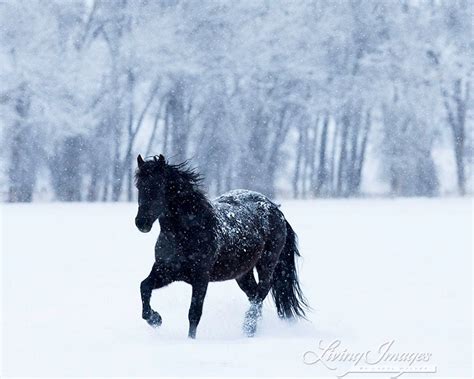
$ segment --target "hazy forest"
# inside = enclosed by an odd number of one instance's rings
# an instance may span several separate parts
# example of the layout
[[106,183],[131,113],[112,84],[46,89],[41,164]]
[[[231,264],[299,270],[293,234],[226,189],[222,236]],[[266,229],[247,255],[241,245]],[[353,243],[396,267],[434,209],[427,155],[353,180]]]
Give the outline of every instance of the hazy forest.
[[106,0],[1,0],[0,5],[0,198],[6,202],[50,201],[133,201],[136,155],[150,156],[162,153],[172,162],[190,161],[204,176],[203,188],[212,196],[234,188],[249,188],[273,197],[292,198],[378,196],[453,196],[472,193],[473,141],[472,46],[472,2],[467,0],[333,0],[256,1]]

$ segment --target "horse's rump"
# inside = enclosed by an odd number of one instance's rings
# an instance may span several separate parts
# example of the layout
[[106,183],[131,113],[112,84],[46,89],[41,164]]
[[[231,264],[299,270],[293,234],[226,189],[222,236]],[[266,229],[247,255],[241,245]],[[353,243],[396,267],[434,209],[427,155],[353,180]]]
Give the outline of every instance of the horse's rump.
[[263,195],[256,192],[245,190],[233,190],[220,196],[212,203],[217,219],[217,260],[213,272],[213,280],[226,280],[235,278],[247,272],[254,267],[264,250],[266,242],[276,225],[272,225],[274,219],[281,219],[281,227],[284,232],[284,218],[276,205]]

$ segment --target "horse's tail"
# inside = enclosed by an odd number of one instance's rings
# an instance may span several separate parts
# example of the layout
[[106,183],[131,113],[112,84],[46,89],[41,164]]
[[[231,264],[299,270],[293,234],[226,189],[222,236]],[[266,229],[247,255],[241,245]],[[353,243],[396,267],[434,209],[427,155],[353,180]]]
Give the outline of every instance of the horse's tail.
[[289,319],[300,317],[305,318],[305,310],[309,309],[307,301],[302,292],[298,279],[295,258],[300,256],[297,245],[297,237],[289,223],[285,220],[287,232],[286,243],[281,253],[273,274],[272,294],[277,310],[279,317]]

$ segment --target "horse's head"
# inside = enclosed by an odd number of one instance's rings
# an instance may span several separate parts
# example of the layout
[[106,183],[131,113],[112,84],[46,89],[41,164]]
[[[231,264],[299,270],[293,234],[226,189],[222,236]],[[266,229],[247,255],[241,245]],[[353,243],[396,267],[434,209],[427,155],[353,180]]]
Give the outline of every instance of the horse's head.
[[146,233],[150,231],[154,222],[165,212],[165,171],[166,165],[165,158],[161,155],[148,161],[144,161],[140,154],[137,158],[138,167],[136,174],[136,184],[138,191],[138,212],[135,221],[136,226],[141,232]]

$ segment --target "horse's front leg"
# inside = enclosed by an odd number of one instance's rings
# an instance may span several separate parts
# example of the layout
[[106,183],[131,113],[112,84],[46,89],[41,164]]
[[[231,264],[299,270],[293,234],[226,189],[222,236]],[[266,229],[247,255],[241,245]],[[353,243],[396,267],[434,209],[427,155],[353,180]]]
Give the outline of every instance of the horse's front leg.
[[160,314],[152,309],[150,305],[151,294],[153,290],[163,287],[169,284],[173,281],[170,274],[166,270],[161,270],[155,263],[148,277],[142,281],[140,286],[142,303],[142,318],[146,320],[148,324],[154,327],[157,327],[161,325],[162,321]]
[[204,300],[206,294],[209,281],[209,276],[201,276],[192,282],[192,298],[190,307],[188,315],[189,323],[189,329],[188,338],[196,338],[196,332],[202,313],[203,306]]

